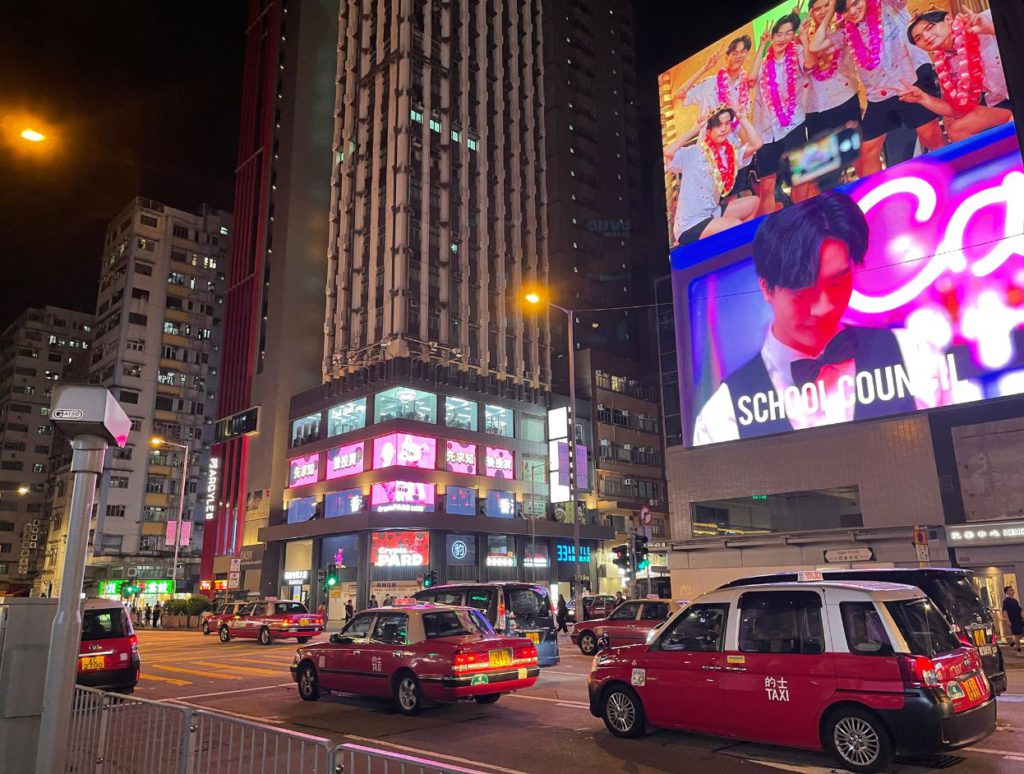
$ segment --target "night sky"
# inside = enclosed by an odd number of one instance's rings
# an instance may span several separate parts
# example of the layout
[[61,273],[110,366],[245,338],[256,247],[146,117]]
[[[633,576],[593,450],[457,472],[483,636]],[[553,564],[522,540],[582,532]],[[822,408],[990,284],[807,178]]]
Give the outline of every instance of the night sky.
[[[247,3],[243,0],[104,0],[100,2],[60,1],[6,3],[0,37],[0,329],[28,306],[51,304],[90,311],[94,308],[104,226],[137,194],[188,210],[205,203],[232,210]],[[774,3],[754,0],[713,3],[636,0],[639,96],[647,105],[645,138],[654,142],[648,154],[658,157],[656,74]],[[25,125],[41,128],[51,139],[37,147],[16,138]]]

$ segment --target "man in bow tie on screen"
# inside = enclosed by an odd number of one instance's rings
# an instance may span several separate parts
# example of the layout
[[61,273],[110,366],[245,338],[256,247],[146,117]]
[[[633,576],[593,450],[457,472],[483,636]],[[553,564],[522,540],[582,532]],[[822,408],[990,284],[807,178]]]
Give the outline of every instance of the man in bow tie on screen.
[[772,320],[759,353],[730,374],[706,402],[695,420],[693,446],[877,417],[951,404],[957,379],[955,362],[904,329],[856,327],[843,324],[853,289],[854,269],[864,264],[869,232],[865,216],[848,194],[829,192],[764,218],[751,247],[761,296],[772,309]]

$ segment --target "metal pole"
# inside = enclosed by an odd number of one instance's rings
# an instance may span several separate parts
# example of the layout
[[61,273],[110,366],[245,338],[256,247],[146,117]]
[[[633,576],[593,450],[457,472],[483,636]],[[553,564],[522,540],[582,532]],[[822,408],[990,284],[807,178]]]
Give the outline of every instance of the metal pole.
[[568,422],[569,426],[568,442],[569,476],[569,497],[570,509],[573,519],[575,594],[578,600],[582,597],[580,563],[581,555],[579,517],[576,504],[576,463],[575,418],[576,391],[575,378],[574,335],[574,312],[570,309],[563,309],[567,316],[568,351],[569,391]]
[[72,440],[73,455],[70,469],[74,477],[72,498],[68,521],[67,543],[57,610],[52,627],[45,681],[35,769],[36,774],[63,774],[66,764],[68,736],[82,623],[81,612],[81,593],[83,585],[90,524],[98,477],[102,472],[108,443],[97,436],[83,435]]
[[172,569],[172,579],[174,582],[174,591],[177,592],[177,574],[178,566],[179,548],[181,541],[181,532],[184,508],[184,503],[185,491],[187,484],[187,469],[190,452],[188,445],[175,444],[169,443],[169,445],[183,450],[184,454],[182,465],[178,516],[174,544],[174,555]]

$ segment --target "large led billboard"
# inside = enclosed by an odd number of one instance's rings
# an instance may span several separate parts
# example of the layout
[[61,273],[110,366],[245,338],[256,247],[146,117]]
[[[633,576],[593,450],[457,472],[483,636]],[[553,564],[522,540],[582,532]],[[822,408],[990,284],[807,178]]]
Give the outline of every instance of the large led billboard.
[[420,567],[429,563],[429,533],[409,531],[370,532],[370,564],[375,567]]
[[472,443],[463,443],[453,440],[447,440],[445,452],[445,469],[450,472],[461,473],[473,475],[477,475],[477,445]]
[[514,479],[514,454],[511,450],[499,447],[492,447],[488,446],[484,448],[485,454],[485,463],[484,472],[487,477],[495,478]]
[[797,4],[786,0],[661,74],[659,86],[669,239],[671,246],[691,244],[833,188],[970,137],[1011,120],[1007,88],[988,0],[810,0]]
[[364,454],[364,441],[345,445],[330,450],[327,454],[327,468],[326,475],[327,481],[363,472],[365,467]]
[[372,484],[371,497],[372,510],[376,512],[433,512],[435,508],[435,484],[401,481],[390,481]]
[[375,470],[396,465],[399,466],[428,469],[434,469],[436,465],[436,450],[437,442],[435,438],[406,433],[393,433],[373,439],[373,466]]
[[303,486],[308,484],[315,483],[319,480],[319,454],[312,454],[312,455],[296,458],[289,460],[289,487],[294,487]]
[[1024,171],[1013,125],[1008,124],[855,182],[673,254],[675,314],[687,442],[694,446],[929,409],[1024,393]]

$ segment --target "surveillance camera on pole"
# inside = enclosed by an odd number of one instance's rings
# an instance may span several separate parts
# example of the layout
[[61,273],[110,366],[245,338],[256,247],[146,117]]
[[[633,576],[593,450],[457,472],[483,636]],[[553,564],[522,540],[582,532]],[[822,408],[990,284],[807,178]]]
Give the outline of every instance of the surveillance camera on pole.
[[36,774],[52,774],[65,771],[70,720],[82,623],[81,612],[81,591],[83,583],[90,522],[98,477],[103,471],[105,454],[109,445],[125,446],[132,422],[110,392],[102,386],[66,384],[56,387],[51,403],[50,422],[71,441],[73,455],[70,470],[74,477],[65,556],[57,612],[52,626],[36,760]]

